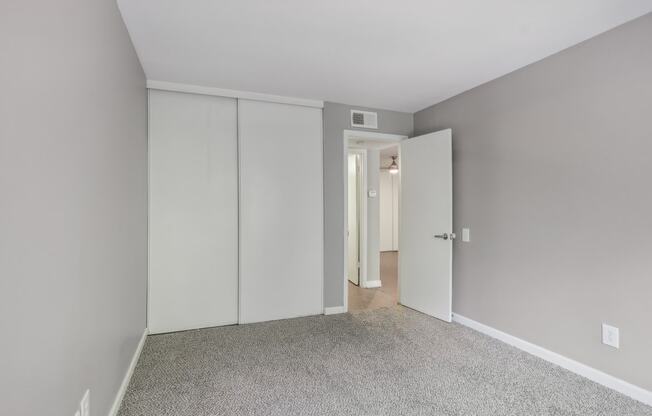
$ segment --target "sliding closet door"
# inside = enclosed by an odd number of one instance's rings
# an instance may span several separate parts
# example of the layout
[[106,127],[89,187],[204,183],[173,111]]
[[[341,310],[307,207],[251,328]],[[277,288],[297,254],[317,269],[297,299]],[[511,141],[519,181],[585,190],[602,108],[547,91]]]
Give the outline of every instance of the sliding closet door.
[[238,241],[237,104],[235,99],[151,90],[149,105],[149,278],[148,323],[150,332],[157,333],[237,323],[238,281]]
[[321,109],[255,101],[239,100],[240,188],[240,322],[245,323],[319,314],[323,312],[322,302],[323,270],[322,113]]

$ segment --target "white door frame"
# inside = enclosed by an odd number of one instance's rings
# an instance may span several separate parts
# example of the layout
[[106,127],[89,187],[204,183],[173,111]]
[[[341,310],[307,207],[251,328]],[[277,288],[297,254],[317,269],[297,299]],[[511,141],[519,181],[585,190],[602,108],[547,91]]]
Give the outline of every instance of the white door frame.
[[[386,142],[388,147],[396,145],[402,140],[407,139],[407,135],[390,134],[358,130],[345,130],[343,132],[343,150],[342,154],[343,168],[343,194],[344,198],[343,211],[345,219],[342,232],[344,261],[343,266],[343,312],[348,311],[348,239],[347,235],[348,223],[346,219],[348,215],[348,155],[350,150],[357,149],[366,149],[363,145],[350,145],[355,140],[371,140],[375,142]],[[367,184],[366,180],[367,176],[366,171],[367,167],[366,150],[364,151],[363,174],[364,178],[363,183],[363,205],[364,209],[361,214],[361,221],[365,230],[361,231],[360,246],[361,254],[360,259],[361,263],[360,272],[360,286],[363,287],[363,281],[366,285],[367,259]]]

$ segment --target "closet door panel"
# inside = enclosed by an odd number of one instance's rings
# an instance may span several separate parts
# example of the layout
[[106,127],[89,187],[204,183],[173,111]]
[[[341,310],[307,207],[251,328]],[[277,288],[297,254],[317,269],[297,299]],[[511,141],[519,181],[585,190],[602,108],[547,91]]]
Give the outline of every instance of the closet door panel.
[[149,279],[148,324],[150,332],[157,333],[237,323],[238,318],[238,238],[237,105],[236,100],[218,97],[151,90],[149,105]]
[[323,228],[322,109],[239,99],[240,213],[240,322],[245,323],[319,314],[323,312],[322,292],[323,284]]

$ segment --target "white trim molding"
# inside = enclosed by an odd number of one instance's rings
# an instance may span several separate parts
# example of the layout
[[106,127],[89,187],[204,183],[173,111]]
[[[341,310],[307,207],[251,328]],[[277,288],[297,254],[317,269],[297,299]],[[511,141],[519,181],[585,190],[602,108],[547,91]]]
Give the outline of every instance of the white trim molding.
[[109,412],[109,416],[117,416],[120,406],[122,402],[135,368],[139,359],[148,334],[148,328],[145,328],[133,356],[129,366],[120,386],[113,403],[111,408]]
[[643,403],[652,406],[652,392],[605,373],[599,370],[566,357],[491,327],[455,313],[453,315],[453,321],[494,338],[551,363],[555,364],[572,372]]
[[368,281],[362,282],[362,287],[365,288],[378,288],[382,286],[381,281],[382,280],[370,280],[372,281]]
[[153,80],[147,80],[147,88],[151,89],[180,92],[214,96],[270,102],[320,108],[324,108],[324,102],[320,100],[280,96],[261,93],[209,87],[187,84]]
[[364,139],[378,141],[382,141],[387,142],[389,146],[393,146],[402,140],[409,138],[405,135],[382,133],[373,131],[357,130],[346,129],[343,130],[344,136],[346,141],[353,139]]
[[339,306],[335,307],[325,307],[324,310],[324,315],[331,315],[345,313],[347,312],[347,306]]

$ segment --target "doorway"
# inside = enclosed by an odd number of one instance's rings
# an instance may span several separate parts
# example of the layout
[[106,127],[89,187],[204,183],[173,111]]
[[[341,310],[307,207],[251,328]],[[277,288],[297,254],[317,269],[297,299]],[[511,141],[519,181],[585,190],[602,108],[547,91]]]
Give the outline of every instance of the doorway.
[[[378,233],[367,233],[369,247],[376,247],[377,256],[368,255],[370,272],[364,284],[355,286],[349,283],[349,291],[348,302],[350,311],[368,310],[394,306],[398,303],[398,234],[399,182],[398,171],[400,162],[398,158],[398,144],[386,148],[378,149],[378,163],[374,162],[374,150],[368,150],[371,154],[369,166],[374,167],[376,171],[367,171],[369,179],[369,193],[375,191],[374,186],[377,180],[377,194],[375,199],[369,196],[369,208],[368,212],[369,222],[377,221]],[[353,205],[359,200],[351,198],[359,198],[360,194],[354,194],[356,183],[354,179],[353,160],[350,152],[349,158],[350,166],[349,172],[352,176],[349,181],[349,212],[350,226],[349,230],[353,230],[355,212]],[[349,234],[350,251],[349,264],[353,263],[352,259],[355,254],[351,246],[355,243]],[[357,215],[365,209],[359,203]],[[378,215],[373,214],[376,207]],[[370,229],[374,227],[374,223],[369,225]],[[378,263],[377,269],[372,262]]]
[[[452,131],[447,129],[404,140],[404,136],[344,130],[345,155],[345,166],[348,172],[348,153],[354,149],[364,151],[367,157],[361,172],[364,178],[361,191],[359,180],[350,179],[357,192],[350,197],[355,198],[356,206],[349,205],[349,180],[345,181],[345,215],[355,213],[355,224],[366,224],[366,232],[353,227],[359,242],[357,254],[359,265],[356,284],[348,279],[349,253],[349,221],[345,221],[345,269],[344,296],[348,310],[352,312],[400,304],[448,322],[452,319],[452,244],[455,237],[452,220]],[[382,216],[384,230],[381,237],[381,198],[385,207]],[[397,181],[383,173],[385,167],[389,174],[390,166]],[[366,203],[366,210],[357,208]],[[366,244],[366,250],[362,249],[362,244]]]
[[[346,263],[345,298],[347,302],[347,309],[352,312],[396,305],[398,300],[398,183],[398,170],[388,171],[392,161],[398,164],[398,143],[406,136],[390,135],[366,132],[345,131],[347,180],[346,203]],[[389,175],[394,178],[385,179]]]

